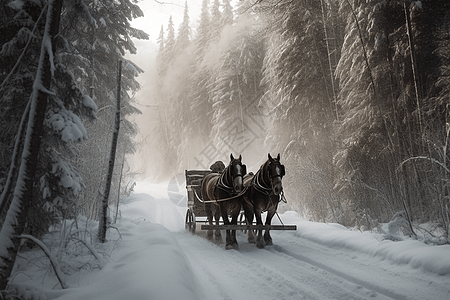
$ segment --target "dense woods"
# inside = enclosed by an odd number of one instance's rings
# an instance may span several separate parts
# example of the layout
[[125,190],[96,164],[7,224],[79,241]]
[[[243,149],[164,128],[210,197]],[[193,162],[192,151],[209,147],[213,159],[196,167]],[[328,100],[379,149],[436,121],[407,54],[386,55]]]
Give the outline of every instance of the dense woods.
[[[137,53],[132,39],[149,39],[146,33],[131,26],[130,21],[144,14],[136,3],[129,1],[64,1],[60,0],[42,1],[2,1],[0,9],[1,20],[0,27],[0,92],[1,96],[0,115],[0,194],[0,290],[5,290],[19,247],[27,247],[20,243],[20,234],[27,234],[39,239],[48,233],[50,226],[60,226],[63,220],[85,217],[98,220],[100,202],[104,193],[115,113],[117,63],[121,59],[124,64],[122,80],[121,130],[118,138],[116,170],[113,177],[109,203],[118,202],[126,187],[127,179],[121,177],[125,154],[134,153],[136,145],[133,138],[137,131],[136,125],[127,120],[127,116],[140,112],[133,105],[133,95],[140,88],[135,78],[143,71],[130,60],[124,59],[126,52]],[[118,184],[122,179],[123,183],[121,192]]]
[[[428,236],[435,243],[448,243],[450,230],[450,165],[448,154],[450,131],[449,109],[450,97],[450,4],[448,0],[397,1],[365,0],[245,0],[234,2],[227,0],[203,0],[202,11],[194,29],[186,2],[182,21],[177,29],[171,17],[161,28],[155,65],[158,76],[153,93],[159,122],[149,140],[157,149],[153,166],[166,180],[188,168],[206,169],[216,160],[228,157],[230,152],[242,155],[245,163],[256,166],[269,153],[280,153],[287,170],[284,183],[290,208],[315,221],[335,222],[362,230],[371,230],[393,218],[402,219],[404,233],[414,236],[420,224],[428,223]],[[129,179],[122,171],[126,164],[125,155],[134,153],[138,147],[134,139],[138,129],[129,116],[140,113],[133,98],[140,87],[135,78],[144,70],[123,56],[137,52],[132,39],[149,39],[146,33],[131,26],[129,21],[144,15],[135,0],[83,0],[5,0],[0,5],[0,192],[0,289],[4,291],[20,245],[20,234],[29,234],[39,239],[64,220],[80,218],[98,220],[101,201],[109,194],[109,204],[114,205],[129,188]],[[105,187],[116,114],[117,68],[119,59],[123,62],[120,95],[120,126],[110,193]]]
[[[273,153],[280,153],[287,167],[286,186],[291,208],[317,221],[336,222],[363,230],[376,228],[378,223],[401,217],[405,222],[405,231],[414,236],[417,224],[429,222],[433,225],[433,234],[447,242],[449,231],[448,164],[447,151],[450,126],[448,120],[449,80],[449,33],[450,4],[445,0],[413,1],[304,0],[300,1],[268,0],[239,1],[231,13],[228,1],[204,1],[197,30],[188,43],[185,32],[191,32],[186,14],[175,38],[172,21],[160,33],[157,63],[159,69],[158,104],[172,109],[165,111],[167,120],[155,132],[157,140],[164,141],[161,164],[172,173],[182,171],[186,166],[203,168],[228,152],[241,151],[245,162],[265,157],[252,143]],[[198,149],[186,157],[186,151],[193,147]]]

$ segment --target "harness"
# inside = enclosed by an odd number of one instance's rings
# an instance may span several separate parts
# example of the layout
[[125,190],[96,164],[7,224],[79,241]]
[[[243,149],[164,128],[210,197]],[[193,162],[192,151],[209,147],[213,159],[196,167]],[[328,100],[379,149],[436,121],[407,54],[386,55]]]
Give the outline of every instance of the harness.
[[274,193],[273,192],[272,189],[266,186],[264,186],[260,183],[260,179],[259,179],[261,172],[261,168],[254,176],[251,181],[250,185],[259,192],[267,196],[269,196]]
[[[271,202],[270,196],[274,195],[272,188],[268,187],[266,183],[265,182],[261,183],[261,180],[263,180],[262,174],[263,167],[261,167],[252,179],[249,186],[253,188],[257,191],[269,198],[269,200],[266,207],[263,211],[267,211],[268,208]],[[269,176],[271,179],[277,176],[281,176],[281,177],[285,175],[285,171],[284,166],[278,163],[280,170],[280,174],[271,174],[270,170],[267,172],[269,172]],[[284,195],[284,191],[282,191],[278,200],[278,202],[284,201],[282,202],[287,203],[286,199]],[[246,202],[253,206],[253,204],[250,199],[248,199],[244,198]]]
[[225,183],[223,178],[225,173],[223,173],[219,178],[216,183],[214,189],[214,196],[215,194],[216,189],[219,189],[231,195],[236,194],[233,187],[230,186]]
[[[205,201],[201,200],[198,196],[196,192],[194,191],[197,198],[200,202],[207,203],[216,203],[231,200],[242,196],[246,192],[248,188],[246,186],[240,193],[236,193],[234,189],[234,187],[230,186],[225,183],[224,179],[229,170],[225,171],[227,172],[224,171],[219,177],[215,185],[214,186],[213,194],[215,199],[216,197],[216,190],[219,189],[225,192],[230,195],[232,196],[228,198],[223,198]],[[246,172],[246,167],[245,165],[241,165],[244,175]]]

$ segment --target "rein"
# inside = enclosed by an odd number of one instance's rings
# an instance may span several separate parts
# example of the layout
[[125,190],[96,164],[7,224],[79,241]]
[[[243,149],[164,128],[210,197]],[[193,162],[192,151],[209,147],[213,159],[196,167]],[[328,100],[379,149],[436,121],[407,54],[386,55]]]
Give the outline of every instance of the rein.
[[239,197],[243,195],[247,191],[248,187],[245,187],[242,192],[234,196],[228,198],[224,198],[213,200],[203,201],[197,194],[195,190],[194,191],[196,197],[200,202],[205,203],[214,203],[226,201],[234,199]]

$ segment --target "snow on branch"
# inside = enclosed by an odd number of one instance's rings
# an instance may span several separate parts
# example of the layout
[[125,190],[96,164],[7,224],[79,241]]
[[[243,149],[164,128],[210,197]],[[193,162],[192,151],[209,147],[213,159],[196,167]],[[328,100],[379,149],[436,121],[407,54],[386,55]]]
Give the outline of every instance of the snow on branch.
[[[73,141],[80,141],[87,138],[87,132],[80,118],[75,114],[73,112],[63,108],[55,113],[45,120],[45,125],[51,128],[60,134],[62,141],[66,142]],[[95,103],[91,102],[83,97],[83,105],[90,105],[91,108],[95,106]]]
[[85,94],[84,96],[83,94],[83,98],[82,102],[84,107],[92,109],[95,112],[99,111],[98,110],[98,108],[94,101],[89,95]]
[[66,188],[70,188],[75,196],[81,191],[81,186],[83,185],[81,176],[78,172],[73,166],[66,162],[60,159],[58,159],[53,165],[52,169],[52,173],[58,176],[60,180],[58,184]]
[[77,237],[73,236],[71,238],[76,240],[80,242],[87,248],[88,248],[92,255],[99,261],[99,266],[101,270],[104,267],[105,263],[103,259],[95,249],[90,245],[83,240]]
[[428,160],[439,165],[440,166],[447,172],[450,173],[450,170],[442,163],[435,159],[425,156],[415,156],[417,157],[412,157],[405,160],[399,165],[398,169],[399,169],[407,162],[411,160],[423,159]]
[[34,237],[29,235],[21,235],[20,238],[24,238],[28,239],[32,241],[41,248],[49,259],[62,288],[62,289],[66,289],[67,287],[65,283],[62,279],[63,278],[62,273],[60,270],[60,267],[58,263],[46,245],[41,242],[41,241]]

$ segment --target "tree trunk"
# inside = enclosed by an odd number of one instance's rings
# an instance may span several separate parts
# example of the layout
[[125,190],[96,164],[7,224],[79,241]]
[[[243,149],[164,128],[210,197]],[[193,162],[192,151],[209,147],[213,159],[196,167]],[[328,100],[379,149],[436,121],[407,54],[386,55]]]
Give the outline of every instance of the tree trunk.
[[108,203],[113,173],[115,157],[119,131],[120,127],[120,104],[121,82],[121,70],[122,62],[119,58],[118,66],[117,89],[117,104],[115,120],[115,129],[113,133],[113,136],[110,154],[108,174],[107,173],[106,184],[104,194],[102,202],[100,209],[99,221],[98,238],[101,243],[103,243],[106,241],[106,237],[108,208]]
[[123,157],[121,169],[119,181],[118,192],[118,196],[116,206],[116,210],[115,214],[114,221],[113,223],[115,224],[117,220],[118,210],[120,201],[121,191],[121,184],[123,175],[123,171],[125,159],[125,155],[124,153]]
[[[374,97],[376,98],[377,96],[375,84],[373,77],[372,69],[371,69],[368,58],[362,33],[362,31],[359,24],[358,17],[353,7],[350,3],[349,0],[346,0],[348,5],[355,20],[355,24],[356,24],[359,36],[360,41],[362,46],[363,54],[367,69],[368,69],[370,79],[372,87]],[[381,110],[379,108],[380,114],[382,114]]]
[[422,130],[421,117],[420,103],[421,93],[420,94],[421,88],[420,81],[418,75],[417,65],[416,60],[415,45],[413,40],[410,15],[408,4],[405,1],[404,6],[404,10],[405,14],[406,22],[407,33],[410,51],[410,55],[412,67],[416,100],[420,130]]
[[54,50],[54,37],[58,34],[60,17],[63,0],[50,0],[49,2],[44,36],[42,42],[38,68],[35,81],[34,82],[29,117],[19,173],[14,192],[14,196],[0,233],[0,290],[5,290],[14,265],[19,248],[20,242],[20,236],[24,230],[27,218],[28,211],[33,194],[33,186],[43,130],[43,125],[47,104],[47,99],[50,89],[53,63],[50,56]]
[[23,138],[27,121],[29,117],[30,101],[28,103],[22,116],[16,138],[14,149],[12,156],[10,167],[6,182],[0,197],[0,229],[4,222],[4,218],[6,215],[7,210],[12,200],[10,196],[12,190],[14,178],[17,174],[17,167],[19,166],[20,158],[19,153],[23,146]]

